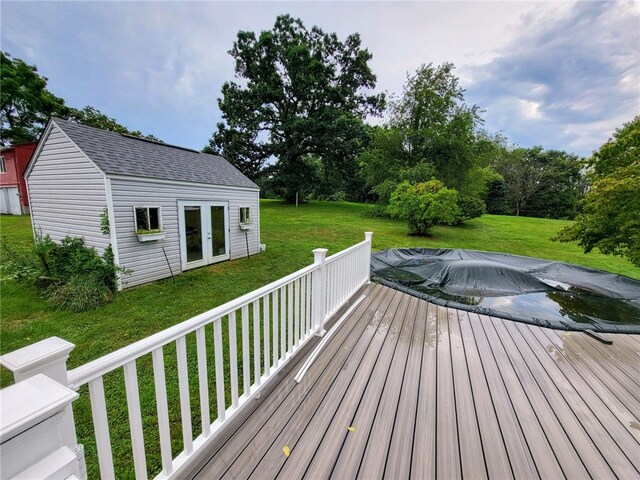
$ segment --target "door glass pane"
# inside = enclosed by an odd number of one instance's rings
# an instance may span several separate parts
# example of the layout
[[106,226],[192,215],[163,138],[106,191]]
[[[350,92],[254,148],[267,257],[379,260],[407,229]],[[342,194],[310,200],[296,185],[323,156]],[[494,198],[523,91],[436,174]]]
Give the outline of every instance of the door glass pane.
[[226,254],[225,236],[226,238],[224,207],[220,206],[211,206],[211,213],[212,242],[212,255],[213,257]]
[[187,262],[191,262],[203,259],[202,230],[200,208],[199,206],[185,206],[184,209],[185,229],[187,257]]

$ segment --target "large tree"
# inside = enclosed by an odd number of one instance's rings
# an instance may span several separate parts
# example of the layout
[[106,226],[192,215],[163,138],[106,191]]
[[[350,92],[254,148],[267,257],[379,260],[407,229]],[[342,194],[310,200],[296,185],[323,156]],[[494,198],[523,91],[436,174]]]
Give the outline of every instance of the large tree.
[[592,183],[582,202],[582,212],[573,225],[563,230],[557,237],[562,241],[577,241],[587,254],[597,247],[602,253],[620,255],[625,257],[635,265],[640,267],[640,116],[636,116],[633,120],[614,132],[613,137],[598,150],[589,160],[590,175]]
[[0,136],[0,144],[3,145],[24,143],[36,140],[49,117],[55,115],[66,116],[69,110],[65,105],[64,100],[56,96],[47,90],[47,79],[39,74],[35,66],[26,64],[23,60],[15,58],[4,52],[0,52],[0,113],[2,124]]
[[402,96],[391,104],[391,117],[390,126],[402,132],[403,146],[412,165],[424,162],[432,164],[436,171],[436,176],[448,186],[462,191],[469,179],[468,175],[474,165],[474,157],[475,129],[482,123],[477,105],[468,106],[464,100],[464,90],[460,85],[458,77],[454,73],[454,65],[449,62],[438,66],[431,64],[420,66],[413,75],[408,76]]
[[367,149],[360,157],[363,174],[381,204],[387,204],[391,193],[399,183],[406,180],[410,182],[426,182],[434,176],[445,183],[447,187],[457,189],[463,198],[475,195],[483,186],[474,185],[480,177],[471,173],[480,166],[476,160],[476,130],[481,122],[478,107],[467,105],[464,100],[464,92],[454,72],[453,64],[445,63],[438,66],[430,64],[421,66],[412,74],[408,76],[401,95],[390,104],[390,117],[386,126],[375,130],[372,141]]
[[368,50],[363,48],[358,34],[350,35],[342,42],[335,33],[326,33],[316,26],[308,30],[300,20],[287,15],[278,16],[272,30],[263,31],[258,35],[249,31],[240,31],[230,53],[235,60],[235,73],[243,82],[226,82],[222,88],[222,96],[218,101],[224,121],[220,123],[209,144],[209,150],[220,153],[251,178],[256,179],[267,160],[275,160],[274,176],[284,181],[285,200],[291,201],[304,182],[309,154],[320,158],[325,169],[338,172],[345,163],[353,160],[361,148],[367,132],[362,120],[365,116],[379,114],[384,102],[384,96],[365,93],[375,88],[376,78],[368,65],[372,57]]
[[511,214],[550,218],[571,218],[575,216],[579,198],[583,195],[586,187],[586,182],[581,172],[582,163],[579,157],[560,150],[544,150],[539,146],[529,148],[518,148],[511,150],[505,155],[501,155],[494,164],[495,170],[502,176],[505,199]]

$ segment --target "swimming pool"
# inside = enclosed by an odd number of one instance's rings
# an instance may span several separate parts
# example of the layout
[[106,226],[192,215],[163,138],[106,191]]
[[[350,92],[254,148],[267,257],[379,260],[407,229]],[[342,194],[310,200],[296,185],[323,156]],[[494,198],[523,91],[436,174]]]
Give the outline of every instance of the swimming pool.
[[613,333],[640,333],[640,282],[626,277],[571,264],[508,254],[470,250],[413,248],[409,249],[390,249],[373,253],[371,269],[372,280],[437,304],[488,315],[564,330],[589,330]]

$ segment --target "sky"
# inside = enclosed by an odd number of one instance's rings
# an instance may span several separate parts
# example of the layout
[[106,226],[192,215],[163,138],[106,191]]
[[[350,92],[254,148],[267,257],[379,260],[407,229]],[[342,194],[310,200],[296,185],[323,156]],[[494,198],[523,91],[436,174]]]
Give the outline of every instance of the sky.
[[536,145],[588,156],[605,142],[617,128],[640,113],[640,1],[602,2],[486,2],[324,2],[16,2],[3,0],[0,4],[0,49],[35,66],[48,80],[48,89],[77,109],[89,104],[131,129],[153,134],[167,143],[199,149],[206,145],[222,116],[216,102],[224,82],[234,80],[234,63],[229,51],[239,30],[270,30],[278,14],[287,13],[300,18],[309,29],[313,24],[342,38],[357,31],[373,56],[370,65],[377,77],[376,91],[399,95],[407,75],[423,64],[453,62],[465,93],[466,103],[481,106],[486,131],[503,133],[512,143],[526,148]]

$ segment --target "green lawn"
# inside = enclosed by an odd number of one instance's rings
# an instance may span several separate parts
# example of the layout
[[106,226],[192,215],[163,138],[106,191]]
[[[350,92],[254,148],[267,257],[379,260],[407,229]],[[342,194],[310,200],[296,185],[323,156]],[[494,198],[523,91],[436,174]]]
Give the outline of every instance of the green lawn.
[[[404,222],[375,218],[365,218],[360,214],[371,207],[365,205],[346,203],[312,202],[298,207],[285,205],[276,201],[266,200],[261,203],[262,241],[267,244],[267,251],[261,255],[206,267],[177,276],[175,284],[169,279],[122,292],[113,303],[89,312],[75,313],[53,309],[32,290],[8,281],[0,282],[2,327],[0,352],[6,352],[55,334],[78,345],[69,360],[72,368],[239,296],[311,263],[313,248],[327,247],[330,254],[362,240],[364,230],[374,231],[373,250],[396,247],[450,247],[497,251],[570,262],[617,273],[640,279],[640,270],[622,258],[593,253],[586,255],[575,244],[562,244],[550,241],[550,237],[569,222],[530,218],[486,215],[459,227],[435,227],[431,238],[408,237]],[[0,234],[17,249],[29,248],[33,242],[29,217],[0,216]],[[3,375],[3,385],[7,377]]]
[[[374,231],[373,250],[395,247],[451,247],[498,251],[575,263],[640,279],[640,270],[621,258],[592,253],[586,256],[576,245],[552,242],[550,238],[569,222],[538,219],[487,215],[459,227],[435,227],[431,238],[409,237],[404,222],[361,216],[370,206],[346,203],[313,202],[297,207],[268,200],[261,202],[262,242],[267,244],[267,252],[250,258],[221,263],[179,275],[174,284],[171,279],[124,291],[110,304],[92,311],[77,313],[53,309],[31,289],[10,281],[0,281],[0,353],[5,353],[54,335],[76,344],[68,365],[73,368],[253,290],[311,263],[311,250],[318,247],[329,247],[330,254],[363,240],[363,231]],[[121,372],[115,372],[105,379],[112,435],[124,439],[113,447],[121,478],[128,478],[128,433]],[[32,235],[29,217],[1,216],[0,233],[16,249],[30,249]],[[155,427],[155,408],[150,361],[143,359],[138,366],[145,427],[151,432]],[[79,434],[90,456],[93,451],[89,405],[84,394],[75,406]],[[170,360],[167,367],[169,401],[177,407],[171,409],[172,425],[179,425],[179,410],[174,365]],[[145,436],[151,457],[149,473],[158,471],[157,434]],[[174,453],[181,450],[180,431],[173,427]],[[4,369],[0,378],[0,385],[5,386],[11,382],[11,377]],[[197,382],[191,381],[192,397],[197,412]],[[95,462],[89,458],[90,477],[96,476]],[[190,369],[196,365],[190,348],[189,361]],[[194,412],[194,431],[198,431],[198,416]],[[215,398],[212,394],[211,402],[215,407]]]

